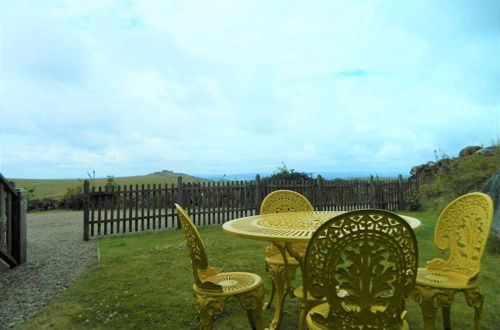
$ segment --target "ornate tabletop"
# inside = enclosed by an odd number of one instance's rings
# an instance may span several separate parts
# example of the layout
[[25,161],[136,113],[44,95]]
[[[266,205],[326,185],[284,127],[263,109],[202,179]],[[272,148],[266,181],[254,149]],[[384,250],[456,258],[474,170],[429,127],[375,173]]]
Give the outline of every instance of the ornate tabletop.
[[[232,220],[223,224],[223,231],[230,235],[250,239],[277,242],[307,242],[315,231],[321,224],[335,216],[347,211],[307,211],[305,212],[291,212],[266,214],[240,218]],[[421,223],[418,219],[409,216],[399,215],[410,224],[415,231],[420,227]]]

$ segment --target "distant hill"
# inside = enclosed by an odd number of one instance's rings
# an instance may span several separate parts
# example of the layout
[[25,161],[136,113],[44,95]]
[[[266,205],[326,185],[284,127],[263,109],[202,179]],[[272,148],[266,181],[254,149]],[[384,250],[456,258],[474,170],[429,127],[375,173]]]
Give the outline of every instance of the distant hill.
[[195,182],[206,182],[210,180],[194,176],[189,175],[184,173],[178,173],[168,170],[163,170],[161,171],[155,172],[147,175],[145,176],[152,177],[160,177],[168,179],[175,179],[175,182],[177,182],[177,179],[180,175],[184,181]]
[[[68,188],[72,188],[76,186],[83,185],[84,179],[16,179],[9,178],[8,180],[14,182],[17,188],[29,189],[33,187],[34,191],[32,197],[35,198],[60,198],[65,194]],[[184,182],[208,182],[209,180],[196,177],[181,173],[177,173],[166,170],[161,171],[141,176],[114,177],[114,181],[119,185],[127,185],[167,184],[176,184],[179,176],[181,176]],[[97,178],[93,180],[95,186],[104,186],[108,179],[106,178]]]

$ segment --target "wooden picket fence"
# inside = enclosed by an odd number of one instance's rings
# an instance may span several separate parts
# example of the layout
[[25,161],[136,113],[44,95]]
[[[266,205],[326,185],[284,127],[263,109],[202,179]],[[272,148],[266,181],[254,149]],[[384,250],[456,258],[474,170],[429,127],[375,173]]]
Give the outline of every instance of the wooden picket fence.
[[257,214],[262,200],[266,195],[275,190],[286,189],[297,191],[307,197],[317,210],[350,210],[366,208],[375,208],[396,211],[404,208],[406,200],[415,196],[420,182],[399,177],[391,180],[381,180],[372,177],[368,180],[324,180],[320,177],[315,180],[296,182],[279,181],[272,183],[257,176],[255,181],[240,181],[184,183],[179,176],[177,184],[132,185],[103,187],[91,187],[88,179],[84,183],[84,239],[88,240],[92,237],[164,229],[180,229],[174,205],[175,202],[184,207],[198,226],[220,224],[235,218]]

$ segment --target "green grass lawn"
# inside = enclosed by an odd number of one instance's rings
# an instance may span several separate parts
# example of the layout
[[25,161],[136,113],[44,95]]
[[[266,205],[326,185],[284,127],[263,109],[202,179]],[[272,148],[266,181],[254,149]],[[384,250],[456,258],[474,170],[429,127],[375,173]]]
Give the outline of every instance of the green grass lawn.
[[[90,328],[97,329],[197,329],[199,325],[192,295],[193,278],[181,230],[160,232],[99,239],[100,263],[90,270],[62,295],[25,323],[18,329],[41,329],[45,328],[66,329]],[[262,275],[267,294],[271,286],[265,271],[264,252],[266,244],[262,242],[240,239],[223,234],[220,226],[199,228],[212,265],[223,271],[249,271]],[[483,313],[482,324],[484,329],[498,329],[500,318],[497,308],[500,304],[500,257],[486,253],[482,265],[480,283],[486,298]],[[424,266],[426,260],[438,256],[445,257],[442,253],[438,253],[433,246],[433,233],[436,214],[418,212],[406,214],[420,219],[423,225],[417,236],[420,252],[419,265]],[[215,329],[249,329],[245,312],[240,308],[236,299],[230,299],[223,314],[215,322]],[[473,329],[473,309],[468,307],[462,295],[457,295],[452,310],[452,329]],[[293,299],[287,299],[282,329],[296,329],[300,303]],[[417,305],[409,300],[407,305],[409,322],[412,329],[422,329],[422,318]],[[264,311],[265,325],[270,323],[272,311]],[[300,275],[295,281],[300,284]]]
[[[17,188],[24,188],[22,189],[34,188],[33,198],[60,198],[66,193],[68,188],[73,188],[77,186],[83,186],[84,179],[62,179],[58,180],[54,179],[8,179],[14,182]],[[134,185],[151,184],[164,185],[165,183],[169,184],[177,184],[178,176],[183,177],[183,182],[202,182],[207,180],[194,177],[183,174],[175,173],[167,174],[153,174],[140,176],[118,177],[114,178],[114,182],[121,186],[126,185]],[[97,178],[93,180],[96,187],[101,186],[105,186],[107,182],[107,178]]]

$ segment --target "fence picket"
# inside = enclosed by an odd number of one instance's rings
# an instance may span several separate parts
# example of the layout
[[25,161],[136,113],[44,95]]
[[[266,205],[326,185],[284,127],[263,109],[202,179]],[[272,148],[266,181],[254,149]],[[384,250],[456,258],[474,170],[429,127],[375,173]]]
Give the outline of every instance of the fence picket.
[[257,176],[255,181],[225,181],[202,183],[183,183],[181,177],[176,184],[172,184],[134,185],[112,188],[95,187],[85,190],[85,206],[84,237],[88,238],[103,235],[150,230],[180,228],[175,209],[174,202],[182,205],[192,217],[196,225],[208,225],[221,224],[236,217],[249,216],[258,212],[262,199],[269,193],[278,189],[288,189],[297,191],[307,197],[317,210],[335,210],[344,211],[363,208],[379,208],[394,211],[403,209],[406,200],[414,197],[421,183],[415,180],[404,179],[400,176],[395,180],[381,179],[373,176],[368,180],[351,179],[347,180],[325,180],[319,177],[311,181],[292,182],[282,180],[274,182],[262,180]]

